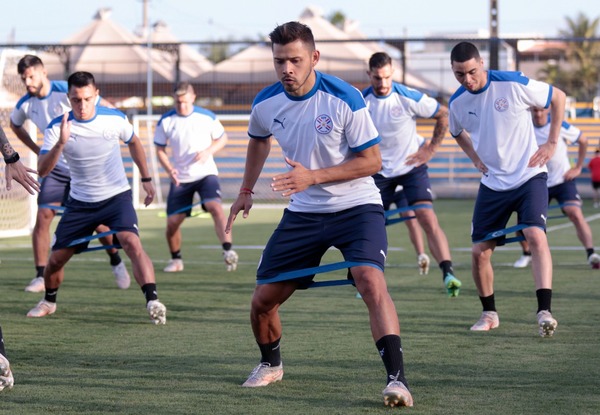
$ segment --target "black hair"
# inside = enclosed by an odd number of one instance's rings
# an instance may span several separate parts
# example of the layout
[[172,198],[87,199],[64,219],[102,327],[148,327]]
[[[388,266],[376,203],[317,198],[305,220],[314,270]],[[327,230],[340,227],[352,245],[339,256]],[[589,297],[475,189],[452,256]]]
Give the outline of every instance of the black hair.
[[79,71],[70,75],[67,81],[69,91],[73,87],[81,88],[87,86],[92,85],[95,89],[96,85],[94,77],[91,73],[83,71]]
[[480,55],[478,50],[476,46],[469,42],[461,42],[456,45],[453,48],[450,55],[451,63],[457,62],[462,63],[474,58],[476,59],[480,59]]
[[268,35],[273,45],[275,44],[284,45],[291,43],[297,40],[300,40],[312,50],[315,50],[315,43],[313,34],[310,28],[306,25],[296,21],[291,21],[278,26]]
[[387,53],[383,52],[376,52],[370,57],[369,62],[369,70],[382,68],[387,65],[391,65],[392,63],[392,59]]
[[27,54],[20,59],[17,65],[17,68],[19,75],[23,75],[26,69],[30,68],[31,67],[39,66],[43,67],[44,66],[42,61],[38,56]]

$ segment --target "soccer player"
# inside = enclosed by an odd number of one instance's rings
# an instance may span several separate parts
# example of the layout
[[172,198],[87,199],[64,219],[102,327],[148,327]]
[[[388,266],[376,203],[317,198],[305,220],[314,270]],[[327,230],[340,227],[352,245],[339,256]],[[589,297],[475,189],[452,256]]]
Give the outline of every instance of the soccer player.
[[[165,272],[178,272],[184,269],[181,253],[182,238],[180,228],[185,218],[191,215],[194,194],[198,192],[203,209],[211,213],[216,234],[223,248],[223,256],[227,271],[235,271],[238,261],[238,255],[232,248],[232,236],[225,233],[226,217],[222,209],[218,172],[213,155],[224,147],[228,139],[222,124],[211,111],[194,105],[196,97],[192,84],[186,82],[179,82],[174,91],[175,109],[164,114],[157,124],[154,139],[159,160],[171,180],[167,206],[167,222],[166,237],[171,254],[171,260],[164,269]],[[166,149],[168,144],[172,148],[172,161],[170,161]]]
[[[468,42],[460,42],[451,50],[451,65],[454,76],[461,85],[449,100],[450,132],[482,175],[472,219],[472,272],[483,309],[480,319],[470,329],[476,331],[486,331],[499,327],[499,320],[495,304],[493,281],[494,276],[491,258],[496,246],[504,244],[504,237],[483,241],[489,233],[504,229],[513,211],[518,213],[518,223],[527,226],[523,232],[530,245],[532,254],[532,270],[538,304],[537,319],[540,335],[544,337],[552,336],[558,323],[551,314],[552,284],[552,259],[545,232],[548,201],[546,164],[554,154],[559,137],[561,120],[564,113],[565,95],[562,91],[546,83],[530,79],[518,72],[485,70],[483,61],[476,46]],[[530,107],[551,108],[551,121],[547,140],[538,147],[530,114]]]
[[[5,165],[6,190],[11,190],[12,186],[12,179],[21,184],[30,194],[35,194],[36,191],[39,191],[40,185],[29,173],[37,173],[37,171],[26,167],[21,163],[19,154],[13,149],[8,140],[3,129],[0,126],[0,151],[4,159]],[[1,325],[0,328],[0,391],[13,388],[14,379],[6,353]]]
[[71,242],[91,236],[99,224],[105,224],[117,232],[118,240],[132,263],[134,277],[140,286],[146,298],[146,307],[152,321],[156,324],[166,324],[166,308],[158,299],[153,264],[143,248],[138,233],[137,215],[133,207],[131,191],[124,169],[120,147],[121,141],[127,144],[133,160],[140,172],[143,189],[146,193],[145,205],[150,204],[155,196],[155,190],[149,175],[143,146],[123,113],[117,110],[96,105],[98,93],[93,75],[87,72],[75,72],[68,79],[68,96],[73,110],[53,120],[46,129],[38,163],[39,174],[43,177],[50,173],[64,154],[71,171],[71,188],[65,211],[57,227],[50,257],[44,272],[45,296],[26,316],[31,317],[42,317],[56,312],[57,292],[64,278],[64,266],[74,254],[86,248],[87,242],[72,246]]
[[238,213],[243,210],[243,217],[247,217],[252,206],[252,191],[270,151],[272,136],[276,138],[282,148],[288,171],[273,177],[272,189],[291,199],[289,205],[264,250],[257,271],[257,282],[251,304],[251,324],[261,355],[260,361],[242,386],[247,387],[261,387],[283,379],[280,343],[283,330],[278,309],[296,290],[310,284],[312,277],[272,282],[280,273],[317,266],[329,247],[338,246],[346,261],[361,263],[350,268],[349,272],[369,311],[371,332],[387,372],[385,388],[383,392],[384,404],[392,406],[412,406],[413,400],[405,380],[398,318],[394,304],[388,292],[383,272],[387,247],[383,208],[380,194],[371,176],[380,169],[381,161],[378,145],[380,139],[360,92],[340,79],[315,71],[320,55],[310,28],[298,22],[289,22],[276,27],[270,34],[274,66],[279,82],[262,90],[254,99],[248,128],[249,140],[245,170],[239,196],[231,207],[226,229],[229,233]]
[[[52,119],[71,109],[67,96],[67,85],[65,81],[52,81],[48,79],[46,70],[40,58],[33,55],[26,55],[17,63],[17,70],[27,90],[26,94],[19,100],[10,116],[10,125],[12,130],[22,142],[34,152],[39,155],[40,149],[35,140],[31,138],[24,126],[26,120],[31,120],[40,131],[44,131]],[[51,206],[58,206],[64,203],[69,194],[70,177],[69,168],[61,158],[48,176],[44,178],[38,198],[38,210],[32,236],[33,251],[36,275],[24,290],[28,292],[43,292],[45,288],[43,274],[47,262],[50,245],[50,226],[56,212]],[[128,288],[130,284],[130,276],[116,248],[107,249],[111,266],[118,287],[124,289]],[[112,245],[112,236],[99,239],[103,245]],[[108,230],[107,226],[101,225],[96,231],[100,233]],[[101,104],[107,105],[102,99]]]
[[594,208],[600,208],[600,149],[595,150],[595,157],[590,160],[588,167],[591,173],[591,180],[593,191],[593,204]]
[[[443,283],[450,297],[455,297],[459,294],[461,283],[454,275],[448,241],[438,222],[437,217],[433,209],[431,187],[428,176],[426,163],[431,159],[446,134],[448,123],[448,113],[447,108],[425,94],[392,81],[393,70],[391,57],[387,53],[377,52],[370,57],[368,74],[371,85],[362,92],[375,125],[381,136],[382,169],[374,176],[375,182],[381,192],[384,209],[389,209],[397,185],[401,185],[409,205],[420,204],[427,205],[431,208],[415,209],[416,219],[426,233],[430,251],[438,263],[441,270]],[[435,118],[434,132],[430,141],[420,146],[416,118]]]
[[[548,175],[548,201],[556,199],[564,213],[574,225],[579,239],[586,250],[587,263],[593,268],[600,268],[600,255],[595,253],[592,232],[590,227],[583,215],[581,208],[581,199],[576,187],[575,178],[580,175],[584,163],[588,141],[578,128],[562,120],[560,135],[554,155],[547,163]],[[531,108],[534,130],[538,145],[543,144],[547,140],[550,126],[549,109],[539,108]],[[521,244],[524,254],[515,262],[514,267],[519,268],[524,268],[531,262],[531,254],[528,243],[525,239]],[[571,168],[567,144],[578,144],[578,156],[576,165]]]

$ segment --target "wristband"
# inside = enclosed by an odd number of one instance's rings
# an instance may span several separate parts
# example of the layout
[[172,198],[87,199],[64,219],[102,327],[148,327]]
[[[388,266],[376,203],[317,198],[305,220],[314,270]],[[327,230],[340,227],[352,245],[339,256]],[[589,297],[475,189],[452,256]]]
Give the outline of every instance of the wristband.
[[5,163],[8,164],[12,164],[17,162],[20,158],[19,154],[16,152],[14,152],[11,156],[7,157],[4,158]]
[[242,194],[254,194],[254,193],[251,189],[243,187],[241,188],[239,193]]
[[142,177],[141,180],[142,184],[143,183],[151,182],[152,180],[152,178],[150,177]]

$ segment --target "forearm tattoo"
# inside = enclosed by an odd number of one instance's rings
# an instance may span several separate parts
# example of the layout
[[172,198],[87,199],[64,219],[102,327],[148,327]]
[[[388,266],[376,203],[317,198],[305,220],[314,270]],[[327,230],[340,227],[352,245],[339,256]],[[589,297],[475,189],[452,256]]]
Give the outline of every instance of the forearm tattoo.
[[15,153],[15,151],[12,147],[7,138],[3,129],[1,127],[0,129],[0,150],[5,158],[9,157]]

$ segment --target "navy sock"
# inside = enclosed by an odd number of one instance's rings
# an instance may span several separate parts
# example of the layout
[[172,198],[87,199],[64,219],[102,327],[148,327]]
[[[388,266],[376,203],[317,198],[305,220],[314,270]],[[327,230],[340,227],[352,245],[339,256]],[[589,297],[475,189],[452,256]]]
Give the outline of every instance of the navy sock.
[[141,288],[145,296],[147,302],[151,301],[156,300],[158,299],[156,285],[155,283],[147,283],[149,284],[144,284]]
[[408,384],[405,378],[403,362],[403,351],[401,345],[401,338],[397,335],[387,335],[376,341],[376,346],[382,359],[387,372],[386,385],[391,381],[397,380],[403,383],[408,389]]
[[46,288],[45,293],[44,300],[45,300],[52,303],[56,303],[57,295],[58,288]]
[[593,254],[595,253],[595,249],[593,248],[588,248],[590,249],[586,249],[587,258],[588,258]]
[[116,266],[120,264],[122,260],[120,256],[118,251],[114,253],[110,253],[109,251],[110,262],[111,266]]
[[271,367],[280,365],[281,363],[280,343],[281,337],[275,341],[271,343],[265,344],[261,344],[257,342],[261,353],[261,363],[269,363]]
[[171,253],[171,258],[174,259],[182,259],[181,252],[179,249],[178,251],[172,252]]
[[536,291],[536,295],[538,303],[538,308],[537,312],[544,310],[552,311],[551,310],[552,289],[539,289],[537,290]]
[[36,266],[36,277],[43,277],[44,272],[45,268],[45,266]]
[[225,242],[227,243],[223,243],[222,246],[224,251],[228,251],[232,249],[232,243],[231,243]]
[[494,294],[491,295],[487,297],[480,297],[480,300],[483,307],[483,311],[496,311]]

